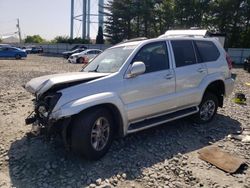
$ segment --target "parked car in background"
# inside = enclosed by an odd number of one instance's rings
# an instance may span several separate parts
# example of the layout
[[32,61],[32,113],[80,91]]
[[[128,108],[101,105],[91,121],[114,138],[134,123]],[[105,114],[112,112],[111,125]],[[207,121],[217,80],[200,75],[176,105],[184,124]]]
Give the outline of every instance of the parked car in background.
[[249,56],[245,59],[244,60],[244,70],[247,70],[250,74],[250,56]]
[[42,46],[37,47],[39,46],[25,46],[21,48],[26,51],[27,54],[30,54],[43,53],[43,49]]
[[86,50],[85,48],[78,48],[70,51],[66,51],[62,53],[63,57],[67,59],[73,54],[75,53],[79,53]]
[[74,47],[69,50],[72,51],[76,49],[86,49],[88,48],[84,45],[80,44],[79,45],[75,45]]
[[27,57],[27,55],[26,51],[19,48],[7,46],[8,47],[0,47],[0,58],[11,58],[20,59],[26,57]]
[[31,48],[31,52],[30,53],[34,54],[39,53],[43,53],[43,49],[42,46],[36,47],[38,46],[34,46]]
[[86,64],[88,63],[90,59],[92,59],[102,52],[102,50],[96,49],[89,49],[82,52],[73,54],[68,58],[69,63],[77,63]]
[[30,54],[32,49],[33,48],[26,46],[28,47],[23,47],[20,49],[24,50],[27,54]]

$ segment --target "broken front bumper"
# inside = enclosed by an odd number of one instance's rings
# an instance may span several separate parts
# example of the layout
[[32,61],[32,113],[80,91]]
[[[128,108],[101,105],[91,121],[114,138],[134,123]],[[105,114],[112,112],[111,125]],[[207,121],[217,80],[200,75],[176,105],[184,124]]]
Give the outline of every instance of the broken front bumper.
[[[70,149],[70,139],[69,141],[70,135],[70,131],[69,126],[71,121],[71,117],[61,119],[56,121],[52,119],[42,119],[39,115],[35,114],[28,116],[25,120],[26,125],[28,125],[32,124],[32,130],[36,132],[36,134],[46,133],[45,134],[46,138],[49,139],[50,139],[52,135],[60,134],[63,140],[65,148],[68,150]],[[45,131],[41,131],[42,128]]]

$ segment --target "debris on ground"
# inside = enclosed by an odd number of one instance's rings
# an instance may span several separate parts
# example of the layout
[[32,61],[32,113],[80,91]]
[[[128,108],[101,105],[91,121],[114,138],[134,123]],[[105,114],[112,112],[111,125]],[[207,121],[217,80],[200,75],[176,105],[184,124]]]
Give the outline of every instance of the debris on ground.
[[241,93],[235,93],[235,97],[234,97],[233,101],[238,104],[244,104],[245,106],[246,102],[246,99],[245,94]]
[[234,156],[226,152],[225,152],[219,148],[214,146],[209,146],[202,149],[198,152],[199,154],[199,158],[210,163],[219,168],[229,173],[234,173],[239,169],[241,165],[245,164],[245,160],[242,159]]
[[238,134],[230,134],[229,133],[228,138],[233,139],[235,139],[243,142],[244,143],[250,143],[250,128],[243,128],[243,130]]

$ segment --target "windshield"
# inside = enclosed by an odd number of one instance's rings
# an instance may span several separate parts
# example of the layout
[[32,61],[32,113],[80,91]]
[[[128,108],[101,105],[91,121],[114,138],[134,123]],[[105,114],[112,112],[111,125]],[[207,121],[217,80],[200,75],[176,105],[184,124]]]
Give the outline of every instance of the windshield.
[[118,71],[123,64],[134,49],[137,46],[121,46],[123,47],[118,47],[105,50],[104,52],[99,55],[85,67],[82,71],[87,72],[92,72],[109,73],[113,73]]

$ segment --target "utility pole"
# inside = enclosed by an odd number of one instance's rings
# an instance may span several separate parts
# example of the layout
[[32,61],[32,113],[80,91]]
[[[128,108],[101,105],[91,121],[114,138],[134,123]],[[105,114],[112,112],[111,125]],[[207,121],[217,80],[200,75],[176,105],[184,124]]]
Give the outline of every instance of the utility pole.
[[74,0],[71,0],[71,16],[70,21],[71,19],[70,26],[70,38],[73,39],[74,33],[73,29],[74,31]]
[[103,16],[104,8],[104,0],[99,0],[98,7],[98,17],[99,27],[102,27],[103,29],[103,24],[104,20]]
[[22,42],[21,33],[21,31],[19,21],[19,17],[17,20],[17,26],[16,24],[18,31],[19,38],[20,44]]
[[86,24],[87,26],[86,31],[87,29],[87,33],[86,36],[87,34],[87,39],[90,39],[90,0],[87,0],[87,20]]
[[84,0],[82,2],[82,39],[86,39],[86,25],[87,11],[87,2],[88,1]]

